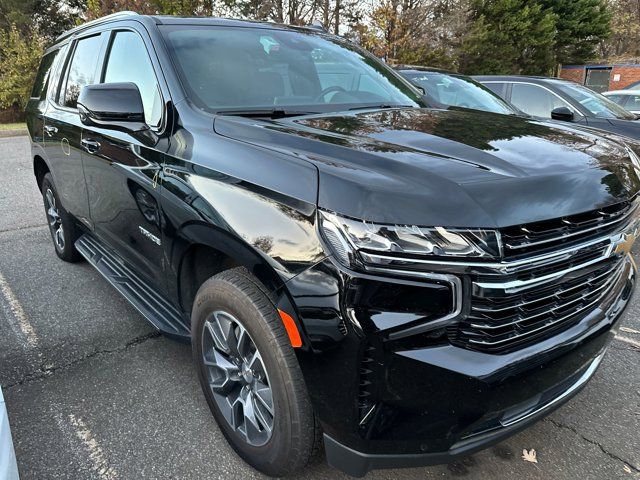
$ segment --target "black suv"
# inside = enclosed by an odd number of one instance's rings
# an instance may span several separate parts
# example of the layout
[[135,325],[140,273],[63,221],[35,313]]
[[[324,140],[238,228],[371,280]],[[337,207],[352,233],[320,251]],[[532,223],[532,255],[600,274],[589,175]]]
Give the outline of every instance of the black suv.
[[161,332],[192,343],[194,361],[209,406],[229,442],[247,462],[267,474],[282,475],[303,467],[322,443],[329,463],[355,476],[374,468],[440,463],[497,442],[543,416],[576,393],[594,373],[633,290],[636,273],[629,252],[638,231],[639,144],[618,142],[564,126],[497,113],[429,108],[417,89],[374,57],[339,38],[314,29],[220,19],[141,16],[125,13],[91,22],[62,35],[45,53],[27,109],[35,176],[42,192],[56,254],[65,261],[86,259]]

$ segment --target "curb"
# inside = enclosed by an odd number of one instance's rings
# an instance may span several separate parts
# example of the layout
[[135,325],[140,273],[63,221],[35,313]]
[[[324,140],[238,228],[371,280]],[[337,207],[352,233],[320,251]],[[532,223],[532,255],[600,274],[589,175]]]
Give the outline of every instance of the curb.
[[28,135],[28,130],[26,129],[15,129],[13,130],[0,130],[0,138],[12,137],[19,136],[24,136]]

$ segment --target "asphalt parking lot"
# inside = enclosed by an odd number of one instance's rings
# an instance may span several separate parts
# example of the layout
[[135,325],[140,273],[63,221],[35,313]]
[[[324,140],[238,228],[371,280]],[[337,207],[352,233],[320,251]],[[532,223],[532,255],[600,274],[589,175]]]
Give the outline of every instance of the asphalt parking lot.
[[[42,202],[32,174],[27,137],[0,138],[0,346],[0,384],[4,391],[20,473],[22,479],[136,479],[263,478],[239,459],[225,441],[208,410],[191,364],[190,347],[162,337],[87,263],[67,264],[56,258],[45,222]],[[549,417],[498,446],[449,465],[416,469],[379,471],[368,474],[367,479],[419,479],[442,478],[493,479],[595,479],[640,478],[640,300],[635,295],[623,321],[624,328],[614,342],[595,377],[579,395]],[[318,461],[300,474],[301,479],[349,478]],[[537,464],[523,460],[522,449],[537,451]]]

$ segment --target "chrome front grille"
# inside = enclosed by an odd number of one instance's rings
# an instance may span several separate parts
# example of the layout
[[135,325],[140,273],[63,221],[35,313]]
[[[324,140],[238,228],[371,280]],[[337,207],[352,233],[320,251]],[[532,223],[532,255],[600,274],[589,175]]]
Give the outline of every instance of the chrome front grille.
[[542,252],[581,242],[591,238],[600,237],[618,230],[629,221],[630,217],[638,207],[638,201],[635,199],[622,202],[587,212],[529,224],[510,227],[501,230],[501,234],[505,258],[510,258]]
[[459,323],[453,338],[454,342],[472,348],[489,352],[500,352],[520,347],[568,327],[579,321],[587,314],[599,305],[604,297],[614,289],[624,272],[626,263],[625,259],[615,257],[572,271],[555,280],[529,286],[511,293],[505,283],[495,283],[492,288],[486,283],[482,283],[483,287],[477,288],[478,283],[474,283],[470,314]]

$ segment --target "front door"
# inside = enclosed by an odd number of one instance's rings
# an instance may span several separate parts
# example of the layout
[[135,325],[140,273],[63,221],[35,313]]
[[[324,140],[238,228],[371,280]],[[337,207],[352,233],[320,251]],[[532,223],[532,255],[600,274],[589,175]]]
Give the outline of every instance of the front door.
[[162,245],[159,177],[162,158],[161,147],[153,141],[154,131],[160,124],[162,119],[161,98],[153,67],[141,36],[132,30],[119,30],[110,33],[110,42],[101,83],[132,82],[136,84],[141,94],[145,111],[145,121],[150,126],[149,135],[140,136],[114,130],[84,126],[82,132],[83,160],[88,189],[90,211],[96,234],[112,247],[148,281],[158,290],[164,291],[166,287],[164,272],[164,253]]

